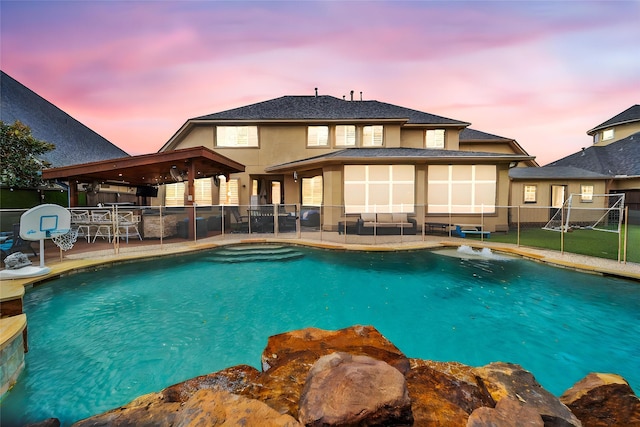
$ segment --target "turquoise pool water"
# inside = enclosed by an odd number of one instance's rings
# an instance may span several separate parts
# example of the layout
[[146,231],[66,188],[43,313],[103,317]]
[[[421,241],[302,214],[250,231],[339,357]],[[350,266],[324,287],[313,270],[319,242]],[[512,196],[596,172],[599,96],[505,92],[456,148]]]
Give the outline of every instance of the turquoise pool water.
[[260,368],[260,356],[270,335],[311,326],[333,330],[357,324],[372,324],[409,357],[458,362],[476,366],[499,360],[517,363],[532,372],[543,386],[558,395],[590,372],[615,372],[626,378],[637,393],[640,389],[640,284],[550,267],[523,260],[460,259],[438,255],[427,251],[354,253],[301,248],[269,248],[268,252],[279,252],[281,261],[267,260],[268,256],[260,253],[251,256],[254,261],[238,262],[247,255],[234,256],[228,249],[127,264],[71,275],[27,291],[24,308],[28,316],[30,350],[26,358],[26,371],[0,404],[1,426],[12,426],[56,416],[65,425],[131,401],[135,397],[202,374],[244,363]]

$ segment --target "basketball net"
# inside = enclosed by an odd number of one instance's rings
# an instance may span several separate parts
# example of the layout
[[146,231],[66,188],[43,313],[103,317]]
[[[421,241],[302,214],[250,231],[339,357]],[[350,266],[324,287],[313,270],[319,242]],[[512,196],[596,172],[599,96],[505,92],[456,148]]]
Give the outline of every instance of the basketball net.
[[69,230],[67,233],[55,236],[50,239],[62,250],[66,251],[71,249],[76,241],[78,233],[78,228]]

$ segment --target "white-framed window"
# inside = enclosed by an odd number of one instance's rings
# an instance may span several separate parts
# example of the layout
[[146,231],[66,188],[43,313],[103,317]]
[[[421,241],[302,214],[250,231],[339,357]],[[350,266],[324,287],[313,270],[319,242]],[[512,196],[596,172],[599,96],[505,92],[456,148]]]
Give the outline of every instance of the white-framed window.
[[335,128],[335,146],[356,146],[356,125],[337,125]]
[[383,142],[384,127],[381,125],[371,125],[362,127],[363,132],[362,147],[376,147],[383,146]]
[[178,182],[178,183],[165,184],[165,206],[184,206],[185,182]]
[[588,203],[593,202],[594,186],[592,185],[587,185],[583,184],[582,186],[581,184],[581,202],[586,202]]
[[415,197],[415,165],[344,165],[344,197],[346,213],[361,213],[365,212],[390,213],[413,212]]
[[602,132],[602,141],[606,141],[614,138],[614,129],[607,129]]
[[329,145],[329,126],[308,126],[307,135],[307,147],[323,147]]
[[239,181],[238,179],[229,179],[229,181],[226,180],[227,177],[221,176],[219,186],[219,205],[226,205],[235,206],[239,205],[239,197],[238,193]]
[[198,205],[213,205],[212,192],[212,178],[201,178],[194,180],[194,191],[195,193],[194,198],[194,202]]
[[428,213],[494,213],[496,197],[496,165],[431,165],[428,169],[427,179],[428,195]]
[[524,190],[523,199],[524,203],[537,203],[537,186],[535,185],[524,185]]
[[307,178],[302,178],[302,205],[307,206],[321,206],[323,198],[323,178],[321,174],[316,176]]
[[445,145],[445,129],[434,129],[432,130],[426,130],[425,135],[425,144],[426,148],[440,149],[444,149]]
[[258,130],[257,126],[216,126],[216,146],[221,147],[258,147]]

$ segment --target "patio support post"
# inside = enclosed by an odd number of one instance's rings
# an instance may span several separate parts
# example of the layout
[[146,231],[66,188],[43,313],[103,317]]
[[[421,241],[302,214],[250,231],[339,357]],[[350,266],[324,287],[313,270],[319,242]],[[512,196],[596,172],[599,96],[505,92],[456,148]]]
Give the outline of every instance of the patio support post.
[[194,240],[196,235],[195,231],[196,223],[195,225],[196,218],[194,202],[195,194],[195,182],[194,180],[196,172],[194,162],[190,162],[187,177],[188,178],[187,183],[185,190],[187,192],[186,196],[185,205],[187,207],[188,221],[191,226],[187,227],[188,231],[188,240]]

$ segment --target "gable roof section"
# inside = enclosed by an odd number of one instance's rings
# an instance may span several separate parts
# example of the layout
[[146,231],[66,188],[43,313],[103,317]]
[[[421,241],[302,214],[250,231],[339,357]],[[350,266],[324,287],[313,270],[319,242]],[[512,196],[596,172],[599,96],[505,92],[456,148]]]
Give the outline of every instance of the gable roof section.
[[636,104],[631,107],[608,120],[595,127],[587,132],[588,135],[592,135],[598,131],[607,128],[624,124],[636,122],[640,122],[640,105]]
[[640,131],[630,136],[605,146],[591,146],[564,158],[551,163],[547,166],[572,166],[612,177],[633,176],[640,176]]
[[443,117],[378,101],[349,101],[326,95],[324,96],[285,96],[221,112],[198,117],[192,120],[244,120],[267,121],[314,120],[322,121],[345,120],[385,120],[393,119],[411,124],[432,125],[444,125],[466,127],[469,123]]
[[0,91],[1,97],[0,120],[10,125],[18,120],[31,128],[32,134],[35,138],[54,144],[56,148],[42,157],[56,167],[124,157],[128,154],[48,101],[43,98],[5,73],[0,70]]
[[395,162],[399,161],[419,163],[445,163],[453,161],[464,162],[488,162],[495,163],[499,162],[506,163],[513,161],[522,161],[532,159],[532,157],[523,155],[449,150],[411,148],[348,148],[337,151],[300,160],[285,163],[265,168],[266,172],[285,172],[299,168],[304,170],[314,168],[324,164],[335,163],[346,164],[344,163],[373,162]]

